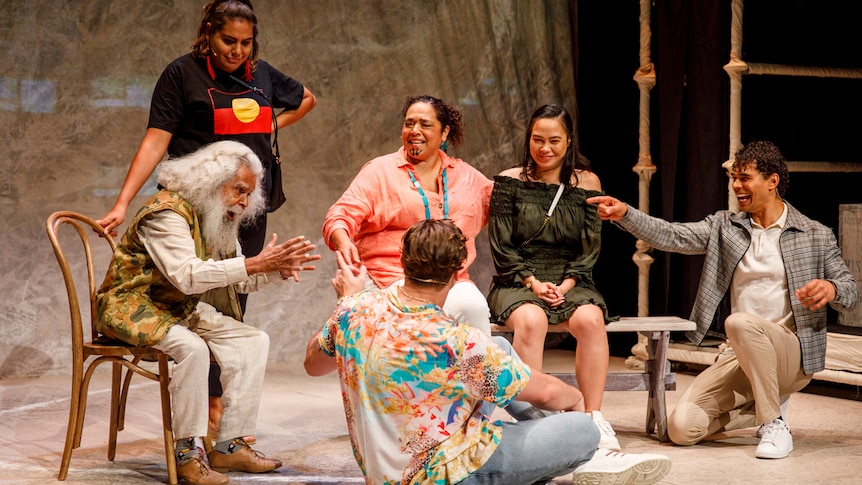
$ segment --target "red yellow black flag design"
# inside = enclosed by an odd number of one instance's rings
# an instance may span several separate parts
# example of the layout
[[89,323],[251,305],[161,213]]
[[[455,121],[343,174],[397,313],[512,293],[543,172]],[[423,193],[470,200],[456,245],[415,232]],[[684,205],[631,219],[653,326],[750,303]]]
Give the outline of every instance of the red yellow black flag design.
[[228,93],[210,88],[209,93],[214,115],[214,135],[231,135],[261,133],[270,133],[272,125],[272,109],[269,105],[261,104],[257,96],[251,91],[236,93]]

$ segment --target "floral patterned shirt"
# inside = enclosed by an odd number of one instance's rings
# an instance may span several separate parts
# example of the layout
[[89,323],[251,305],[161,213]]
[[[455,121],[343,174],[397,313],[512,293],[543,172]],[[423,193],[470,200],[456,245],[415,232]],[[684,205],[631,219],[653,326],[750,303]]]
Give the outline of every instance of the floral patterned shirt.
[[348,426],[355,457],[369,484],[447,484],[459,482],[478,469],[490,458],[501,438],[502,430],[499,421],[492,421],[480,411],[485,401],[504,407],[521,392],[529,380],[529,367],[501,350],[489,336],[473,327],[455,323],[436,306],[405,307],[391,290],[374,288],[343,300],[324,326],[319,343],[324,352],[336,358]]

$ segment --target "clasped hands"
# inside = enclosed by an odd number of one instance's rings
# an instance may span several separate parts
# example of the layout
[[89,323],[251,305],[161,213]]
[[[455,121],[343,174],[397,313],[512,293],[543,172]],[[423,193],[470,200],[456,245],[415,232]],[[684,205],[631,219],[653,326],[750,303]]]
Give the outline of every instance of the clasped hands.
[[565,300],[565,292],[561,291],[560,286],[547,282],[542,282],[535,278],[530,289],[537,297],[546,303],[552,308],[555,308],[562,304]]

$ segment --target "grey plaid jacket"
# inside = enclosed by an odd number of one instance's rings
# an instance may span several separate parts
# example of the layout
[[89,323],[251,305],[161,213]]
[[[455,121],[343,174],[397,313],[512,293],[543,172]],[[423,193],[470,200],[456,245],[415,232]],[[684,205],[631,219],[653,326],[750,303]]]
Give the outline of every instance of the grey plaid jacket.
[[[686,223],[672,223],[648,215],[630,206],[625,217],[613,223],[659,250],[687,254],[706,254],[695,304],[690,318],[697,323],[697,330],[686,335],[692,342],[699,345],[712,324],[719,318],[718,311],[723,298],[727,296],[734,270],[749,247],[751,238],[751,222],[748,214],[719,211],[698,222]],[[824,279],[834,283],[837,290],[836,299],[829,304],[839,312],[852,308],[858,297],[857,284],[843,259],[832,230],[821,224],[806,217],[787,202],[788,213],[786,226],[780,236],[779,243],[785,266],[791,307],[801,348],[803,373],[810,375],[825,368],[827,313],[825,306],[815,311],[804,308],[794,292],[813,279]]]

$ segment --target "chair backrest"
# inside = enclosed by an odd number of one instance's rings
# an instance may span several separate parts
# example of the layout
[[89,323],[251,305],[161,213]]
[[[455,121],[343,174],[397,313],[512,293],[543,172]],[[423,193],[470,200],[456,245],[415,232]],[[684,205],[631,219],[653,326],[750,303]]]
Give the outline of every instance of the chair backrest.
[[112,253],[116,247],[115,241],[96,221],[76,212],[66,211],[58,211],[49,216],[46,224],[47,232],[64,279],[70,308],[73,353],[76,359],[81,357],[84,336],[83,329],[83,321],[75,279],[71,266],[58,236],[59,230],[63,225],[68,225],[73,227],[79,238],[83,248],[87,272],[88,286],[88,299],[90,306],[90,334],[94,340],[98,334],[95,330],[96,313],[95,308],[95,295],[108,267],[96,268],[94,264],[91,239],[101,239],[109,245]]

